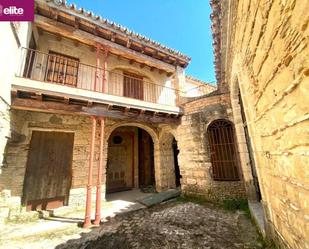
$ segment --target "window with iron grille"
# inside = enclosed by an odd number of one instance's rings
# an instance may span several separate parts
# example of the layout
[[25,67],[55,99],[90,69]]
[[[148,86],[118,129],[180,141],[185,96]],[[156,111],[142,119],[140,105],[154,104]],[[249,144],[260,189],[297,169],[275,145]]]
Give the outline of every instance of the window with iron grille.
[[124,96],[127,97],[143,100],[144,98],[143,77],[138,75],[126,72],[124,72],[124,81],[123,79],[124,85],[123,87],[124,91]]
[[46,77],[46,81],[58,83],[72,86],[76,86],[78,77],[79,59],[51,51],[50,50],[48,57],[47,64]]
[[233,124],[226,120],[220,119],[212,122],[209,126],[207,130],[207,135],[210,148],[211,159],[212,167],[212,171],[213,179],[219,181],[236,181],[240,180],[238,168],[238,157],[236,149],[235,137]]

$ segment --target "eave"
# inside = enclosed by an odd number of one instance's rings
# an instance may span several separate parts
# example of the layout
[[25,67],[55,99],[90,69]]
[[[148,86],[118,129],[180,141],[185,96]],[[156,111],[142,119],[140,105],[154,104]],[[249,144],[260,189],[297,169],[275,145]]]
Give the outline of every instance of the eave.
[[163,62],[173,66],[179,66],[185,68],[191,60],[188,56],[184,55],[179,52],[169,48],[163,45],[131,31],[126,28],[109,21],[98,16],[94,16],[94,14],[83,9],[77,9],[74,4],[68,5],[64,1],[60,1],[60,4],[56,4],[52,1],[36,0],[35,5],[36,18],[40,16],[56,21],[57,23],[66,25],[95,36],[98,38],[103,39],[112,43],[123,47],[140,54]]

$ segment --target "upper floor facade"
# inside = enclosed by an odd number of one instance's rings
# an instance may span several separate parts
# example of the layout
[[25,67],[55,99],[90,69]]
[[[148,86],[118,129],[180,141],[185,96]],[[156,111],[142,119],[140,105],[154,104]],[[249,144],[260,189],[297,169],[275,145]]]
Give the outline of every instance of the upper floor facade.
[[[41,106],[33,100],[60,102],[66,104],[86,106],[82,111],[88,111],[92,109],[90,114],[98,114],[99,110],[103,110],[102,116],[113,109],[117,111],[150,113],[164,117],[178,117],[182,113],[181,106],[188,97],[201,96],[216,89],[212,86],[190,77],[185,77],[185,69],[190,61],[189,57],[120,26],[110,22],[82,9],[78,9],[73,5],[66,5],[65,2],[36,0],[35,5],[35,21],[30,24],[27,37],[28,44],[20,49],[16,75],[12,82],[13,107],[20,108],[26,108],[32,106]],[[54,106],[48,106],[47,109],[53,109]],[[28,103],[23,100],[28,98]]]

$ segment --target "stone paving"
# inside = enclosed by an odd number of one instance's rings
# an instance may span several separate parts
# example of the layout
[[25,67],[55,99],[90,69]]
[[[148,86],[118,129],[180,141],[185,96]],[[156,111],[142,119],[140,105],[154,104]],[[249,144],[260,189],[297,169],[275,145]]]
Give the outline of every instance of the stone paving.
[[122,215],[119,215],[105,223],[101,227],[93,229],[90,233],[81,234],[81,238],[70,240],[56,247],[58,249],[127,249],[131,248],[146,249],[172,249],[177,248],[192,249],[196,248],[215,249],[231,249],[244,248],[253,249],[264,248],[256,229],[248,218],[243,214],[239,212],[234,213],[225,211],[212,206],[204,206],[189,202],[170,202],[147,209],[143,209]]

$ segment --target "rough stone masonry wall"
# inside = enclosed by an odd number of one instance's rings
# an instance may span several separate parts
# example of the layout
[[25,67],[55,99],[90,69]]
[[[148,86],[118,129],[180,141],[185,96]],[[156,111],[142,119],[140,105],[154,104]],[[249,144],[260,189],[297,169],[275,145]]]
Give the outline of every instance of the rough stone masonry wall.
[[253,142],[253,147],[262,194],[263,202],[270,231],[279,244],[284,248],[302,249],[309,248],[309,116],[309,107],[308,103],[309,89],[309,47],[308,43],[309,29],[308,25],[309,17],[309,2],[301,0],[289,0],[285,1],[239,1],[237,9],[237,17],[233,23],[235,34],[231,49],[231,59],[229,77],[232,92],[236,92],[238,83],[242,94],[251,138]]
[[[32,132],[33,130],[67,132],[74,132],[74,137],[72,167],[72,185],[70,190],[69,205],[85,205],[86,189],[88,170],[90,139],[92,122],[90,117],[74,115],[69,115],[51,114],[39,112],[13,110],[10,112],[11,118],[11,137],[8,142],[5,157],[6,164],[0,176],[0,192],[4,191],[6,200],[10,201],[14,200],[14,206],[20,206],[23,188],[24,179]],[[156,185],[158,191],[162,191],[167,189],[165,166],[160,163],[161,157],[161,153],[158,136],[158,130],[156,125],[145,124],[138,122],[116,121],[117,120],[105,119],[105,125],[103,163],[102,192],[102,200],[105,196],[106,171],[105,170],[108,146],[108,141],[109,136],[117,127],[126,126],[132,126],[141,128],[147,131],[151,136],[154,143],[155,163]],[[93,184],[96,185],[97,173],[97,167],[99,160],[99,145],[100,129],[99,122],[97,122],[95,150],[95,157],[93,173]],[[94,201],[95,190],[94,186],[92,192]]]
[[181,124],[177,129],[178,147],[180,151],[178,158],[182,180],[181,184],[183,193],[187,195],[198,196],[215,201],[222,201],[223,199],[240,198],[244,198],[246,195],[243,181],[214,181],[211,176],[211,170],[210,153],[206,133],[208,125],[214,120],[219,119],[224,119],[232,121],[232,112],[228,93],[206,97],[189,103],[184,106],[184,116],[182,117]]
[[[72,184],[70,192],[69,205],[80,204],[84,204],[85,194],[85,188],[87,181],[87,175],[89,151],[91,125],[91,121],[90,117],[52,114],[36,112],[11,110],[11,123],[12,133],[7,145],[7,152],[5,158],[6,164],[0,176],[0,190],[6,190],[10,192],[9,194],[16,199],[16,205],[20,205],[20,199],[22,195],[25,172],[31,137],[31,132],[34,130],[68,132],[74,132],[74,138],[72,166]],[[96,152],[95,157],[93,178],[96,179],[97,172],[99,139],[98,138],[99,127],[97,127]],[[104,187],[101,192],[105,193]],[[105,187],[105,182],[102,183]]]
[[7,103],[0,97],[0,142],[0,174],[1,176],[2,167],[5,166],[4,154],[5,152],[6,147],[7,139],[10,135],[10,118],[9,107]]

